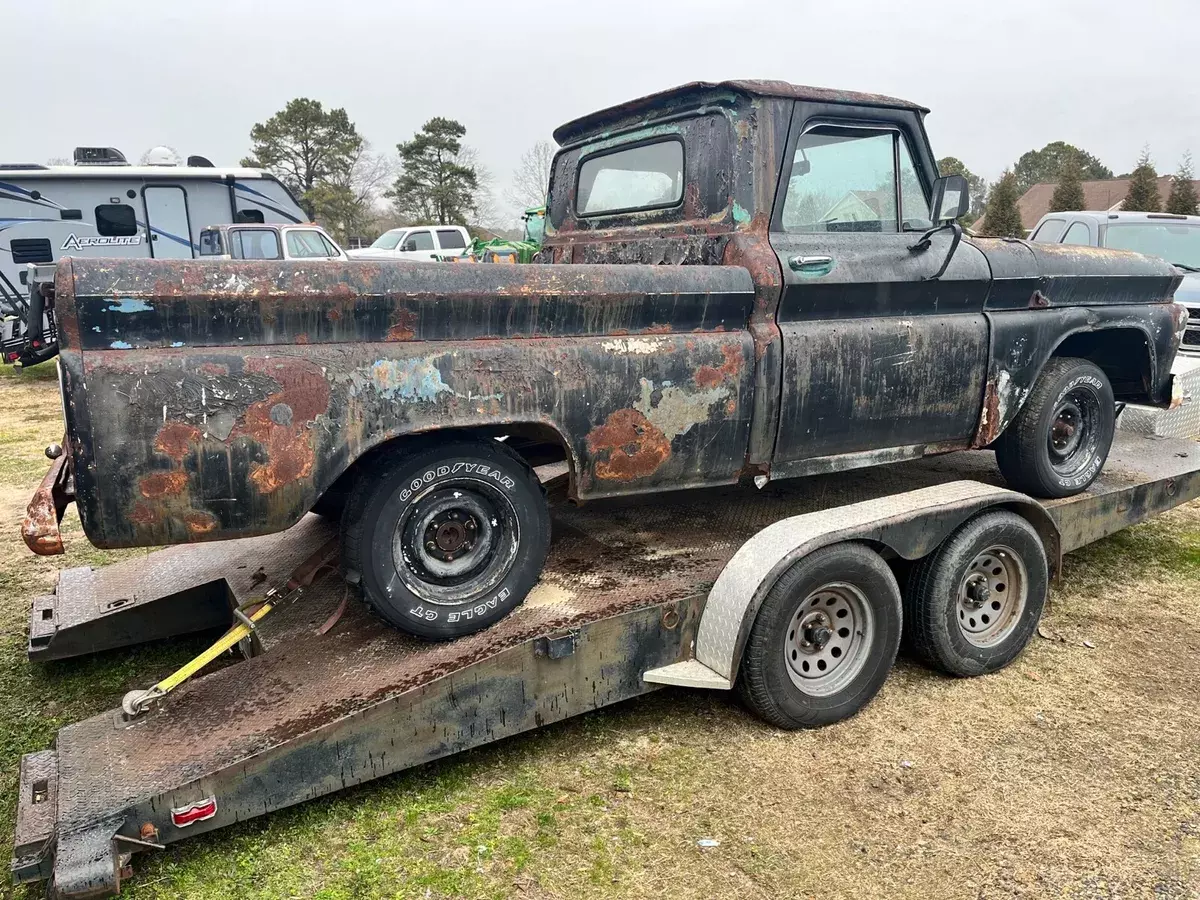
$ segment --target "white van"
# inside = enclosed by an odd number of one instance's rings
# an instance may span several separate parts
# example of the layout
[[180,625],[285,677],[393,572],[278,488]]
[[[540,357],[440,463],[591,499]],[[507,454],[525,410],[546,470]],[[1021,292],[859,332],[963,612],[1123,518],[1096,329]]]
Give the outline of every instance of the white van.
[[368,248],[347,251],[351,258],[397,259],[412,261],[437,261],[439,257],[460,255],[471,243],[470,235],[464,226],[413,226],[393,229],[384,233]]

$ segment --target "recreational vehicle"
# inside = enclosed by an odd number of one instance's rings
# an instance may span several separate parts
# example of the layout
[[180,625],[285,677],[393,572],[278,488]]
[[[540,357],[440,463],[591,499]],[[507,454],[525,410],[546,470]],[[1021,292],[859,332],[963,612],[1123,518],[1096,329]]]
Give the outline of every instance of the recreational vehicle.
[[[245,168],[216,168],[203,157],[189,156],[186,165],[162,164],[131,167],[120,152],[111,148],[76,148],[72,166],[0,163],[0,309],[4,362],[13,361],[21,343],[20,313],[27,301],[27,264],[57,262],[61,257],[192,258],[199,255],[200,231],[209,226],[230,223],[297,223],[308,219],[286,187],[267,171]],[[174,154],[151,154],[173,161]]]

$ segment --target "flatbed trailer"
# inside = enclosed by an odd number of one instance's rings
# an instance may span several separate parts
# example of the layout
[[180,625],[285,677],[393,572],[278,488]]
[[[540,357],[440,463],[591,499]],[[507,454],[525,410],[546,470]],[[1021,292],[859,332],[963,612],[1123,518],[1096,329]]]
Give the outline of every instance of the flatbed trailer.
[[784,569],[814,549],[849,540],[880,550],[895,567],[928,554],[968,519],[995,506],[1017,511],[1039,530],[1052,573],[1064,554],[1200,496],[1200,446],[1188,440],[1147,437],[1119,431],[1104,473],[1086,493],[1061,500],[1038,502],[1003,488],[990,452],[971,452],[752,487],[687,492],[645,500],[554,506],[554,540],[542,580],[519,610],[489,629],[449,643],[425,644],[386,625],[348,595],[331,562],[333,527],[312,514],[287,533],[214,545],[172,548],[102,569],[64,571],[56,594],[34,601],[30,629],[31,659],[58,658],[231,623],[231,608],[272,588],[309,584],[256,627],[244,660],[188,682],[140,717],[113,710],[62,728],[52,749],[23,756],[12,872],[18,882],[51,879],[58,896],[113,895],[131,873],[130,856],[671,685],[732,689],[745,637],[763,593]]

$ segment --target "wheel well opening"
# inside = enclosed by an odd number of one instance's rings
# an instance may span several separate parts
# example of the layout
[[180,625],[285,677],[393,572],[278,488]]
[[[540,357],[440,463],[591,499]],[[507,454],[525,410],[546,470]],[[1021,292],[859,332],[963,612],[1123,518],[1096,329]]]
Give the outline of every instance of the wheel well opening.
[[[399,435],[381,442],[356,458],[321,495],[348,494],[355,477],[375,463],[379,458],[406,445],[427,446],[439,441],[467,438],[500,440],[523,459],[544,481],[558,474],[565,474],[569,480],[570,496],[574,496],[575,474],[574,460],[564,439],[553,427],[540,423],[515,423],[506,425],[438,429],[434,432]],[[545,467],[560,466],[565,464],[565,469],[558,473]]]
[[1056,357],[1071,357],[1087,359],[1103,370],[1110,381],[1116,400],[1143,401],[1149,397],[1152,387],[1151,357],[1153,352],[1144,333],[1137,328],[1118,328],[1072,334],[1056,347],[1052,355]]

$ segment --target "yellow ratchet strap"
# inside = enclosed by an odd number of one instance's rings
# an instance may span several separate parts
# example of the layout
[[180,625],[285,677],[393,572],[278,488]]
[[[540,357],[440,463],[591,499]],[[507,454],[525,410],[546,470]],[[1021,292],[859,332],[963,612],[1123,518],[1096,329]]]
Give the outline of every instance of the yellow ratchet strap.
[[[277,606],[280,598],[277,591],[273,588],[260,600],[252,600],[234,609],[234,615],[240,620],[214,643],[200,654],[149,689],[132,691],[126,694],[122,701],[122,709],[128,717],[133,718],[146,711],[153,703],[184,683],[194,675],[250,634],[255,623],[259,622]],[[248,614],[244,611],[251,608],[252,612]]]

